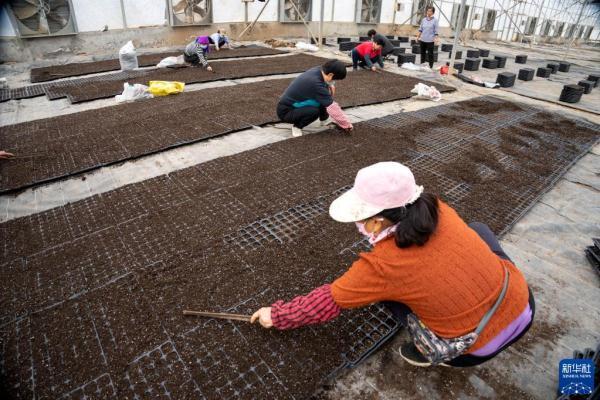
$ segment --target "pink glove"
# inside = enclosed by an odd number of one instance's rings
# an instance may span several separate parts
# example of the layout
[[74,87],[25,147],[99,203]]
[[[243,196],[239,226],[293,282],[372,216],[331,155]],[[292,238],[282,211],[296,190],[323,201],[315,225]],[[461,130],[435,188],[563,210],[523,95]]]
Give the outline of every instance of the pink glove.
[[353,127],[348,118],[342,110],[337,102],[334,102],[326,109],[329,115],[338,126],[343,129],[347,130],[351,130]]

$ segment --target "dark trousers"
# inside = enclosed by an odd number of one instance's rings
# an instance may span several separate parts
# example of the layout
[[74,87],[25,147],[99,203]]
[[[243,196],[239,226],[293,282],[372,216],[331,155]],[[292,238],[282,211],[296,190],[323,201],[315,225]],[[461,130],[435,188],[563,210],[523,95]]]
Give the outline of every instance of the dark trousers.
[[434,42],[427,42],[419,41],[420,45],[421,55],[421,64],[425,63],[426,61],[429,62],[430,67],[433,68],[434,52]]
[[184,61],[191,64],[198,64],[200,60],[197,54],[194,54],[190,56],[184,53]]
[[[188,55],[184,53],[183,55],[184,61],[193,65],[198,65],[200,64],[200,60],[199,56],[195,53],[191,55]],[[207,54],[207,52],[203,52],[204,57],[206,58]]]
[[[226,43],[225,39],[224,38],[220,38],[219,41],[218,46],[219,44],[219,48],[225,45]],[[209,36],[209,43],[214,45],[215,43],[213,39]]]
[[363,67],[366,65],[363,58],[360,55],[354,48],[351,52],[353,67],[353,69],[357,69],[357,68],[359,64],[362,68]]
[[277,114],[281,121],[293,124],[296,127],[301,129],[318,119],[325,122],[329,116],[325,107],[323,106],[316,107],[312,106],[307,106],[299,108],[287,107],[280,104],[277,107]]
[[[466,367],[475,366],[490,360],[516,342],[529,330],[534,319],[535,313],[535,303],[533,295],[529,288],[529,303],[532,313],[531,321],[520,334],[496,351],[496,352],[486,356],[478,356],[467,354],[459,356],[452,360],[444,363],[454,367]],[[496,237],[487,225],[479,222],[469,223],[469,227],[475,231],[486,243],[492,251],[501,258],[511,261],[500,245]],[[398,320],[405,326],[407,325],[407,316],[412,312],[410,308],[402,303],[388,301],[383,303],[394,316]]]
[[[363,57],[355,50],[357,49],[353,49],[351,52],[353,67],[353,69],[357,69],[358,65],[362,68],[367,68],[367,65]],[[380,61],[380,57],[379,55],[372,59],[371,60],[373,64],[381,62]]]

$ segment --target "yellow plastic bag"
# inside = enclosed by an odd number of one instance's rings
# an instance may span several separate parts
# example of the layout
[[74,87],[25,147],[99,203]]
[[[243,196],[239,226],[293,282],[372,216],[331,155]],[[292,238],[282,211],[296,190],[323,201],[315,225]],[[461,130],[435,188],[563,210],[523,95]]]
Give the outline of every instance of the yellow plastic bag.
[[148,91],[155,96],[166,96],[172,94],[180,93],[184,91],[185,83],[181,82],[171,81],[149,81],[149,87]]

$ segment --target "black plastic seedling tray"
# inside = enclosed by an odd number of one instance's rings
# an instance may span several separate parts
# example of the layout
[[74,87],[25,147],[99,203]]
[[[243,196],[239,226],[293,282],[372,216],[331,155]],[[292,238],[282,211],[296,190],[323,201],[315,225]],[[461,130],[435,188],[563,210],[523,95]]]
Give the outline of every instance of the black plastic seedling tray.
[[600,273],[600,250],[595,246],[588,246],[585,251],[586,257],[590,263],[596,270],[596,272]]

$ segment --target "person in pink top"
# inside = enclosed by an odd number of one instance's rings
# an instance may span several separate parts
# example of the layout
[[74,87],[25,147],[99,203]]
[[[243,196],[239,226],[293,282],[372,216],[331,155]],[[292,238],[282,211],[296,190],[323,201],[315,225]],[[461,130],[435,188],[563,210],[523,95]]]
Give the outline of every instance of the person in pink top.
[[375,72],[377,68],[375,65],[376,62],[383,70],[384,66],[382,56],[382,49],[386,43],[380,38],[378,38],[373,41],[365,41],[352,50],[351,54],[353,65],[353,70],[357,70],[358,65],[362,68],[370,69]]

